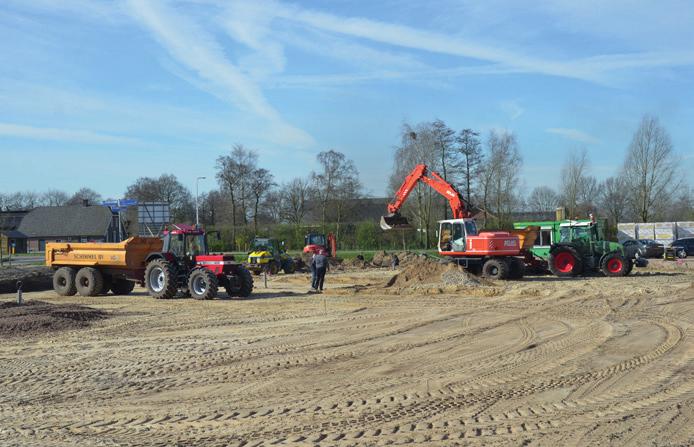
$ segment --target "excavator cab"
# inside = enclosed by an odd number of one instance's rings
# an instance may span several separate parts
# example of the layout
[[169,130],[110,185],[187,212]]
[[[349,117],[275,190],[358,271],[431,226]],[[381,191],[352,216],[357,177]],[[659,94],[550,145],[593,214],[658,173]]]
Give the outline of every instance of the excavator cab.
[[438,236],[439,234],[438,249],[439,252],[462,252],[466,251],[466,241],[468,236],[474,236],[479,235],[475,221],[471,219],[453,219],[439,222],[439,227]]

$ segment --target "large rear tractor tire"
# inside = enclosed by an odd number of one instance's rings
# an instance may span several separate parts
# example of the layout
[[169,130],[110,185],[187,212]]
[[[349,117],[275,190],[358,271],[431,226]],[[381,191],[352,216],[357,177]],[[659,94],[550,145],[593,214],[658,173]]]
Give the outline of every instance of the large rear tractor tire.
[[576,250],[571,247],[561,247],[550,253],[548,262],[551,273],[559,277],[572,277],[580,275],[583,271],[583,264],[581,259]]
[[509,259],[510,272],[509,270],[509,279],[522,279],[525,273],[525,263],[519,258],[513,257]]
[[76,282],[76,269],[69,267],[61,267],[53,274],[53,288],[60,296],[73,296],[77,293]]
[[254,282],[253,277],[248,269],[242,266],[238,266],[236,273],[238,277],[238,281],[239,285],[235,287],[227,287],[226,290],[229,297],[237,297],[246,298],[251,295],[254,286]]
[[635,261],[631,259],[629,259],[625,262],[627,262],[627,267],[626,271],[625,276],[628,276],[632,271],[635,264]]
[[188,291],[193,298],[199,300],[208,300],[213,299],[217,296],[218,290],[218,282],[217,277],[209,270],[204,268],[200,268],[192,271],[189,277],[188,286]]
[[124,279],[115,279],[112,284],[111,289],[114,295],[127,295],[131,293],[135,286],[134,282]]
[[82,296],[96,296],[102,293],[104,282],[102,273],[97,269],[90,267],[83,267],[76,274],[75,280],[77,292]]
[[606,276],[611,277],[615,277],[626,276],[629,270],[628,267],[629,260],[627,260],[619,253],[610,253],[604,257],[601,263],[601,270]]
[[174,266],[164,259],[155,259],[148,264],[145,271],[145,284],[149,294],[153,297],[159,299],[171,299],[177,294],[176,273]]
[[505,259],[501,258],[493,258],[486,261],[483,266],[482,271],[483,275],[488,278],[493,279],[505,279],[509,278],[510,265]]

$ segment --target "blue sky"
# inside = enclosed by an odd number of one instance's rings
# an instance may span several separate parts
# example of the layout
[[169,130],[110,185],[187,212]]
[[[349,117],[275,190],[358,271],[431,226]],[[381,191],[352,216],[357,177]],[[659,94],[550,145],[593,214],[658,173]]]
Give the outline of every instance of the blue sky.
[[214,188],[214,160],[239,142],[260,152],[260,162],[282,181],[315,170],[315,155],[325,148],[343,151],[356,162],[368,192],[379,196],[384,192],[401,123],[441,119],[455,129],[471,127],[483,132],[503,128],[516,132],[524,160],[523,175],[526,190],[541,184],[557,187],[561,162],[570,149],[586,147],[598,179],[611,175],[619,168],[631,136],[644,112],[658,116],[669,132],[686,169],[694,171],[694,7],[689,1],[448,1],[237,1],[145,1],[5,0],[0,7],[0,191],[61,189],[72,192],[85,185],[116,198],[138,177],[174,173],[192,190],[196,176],[207,176],[200,189]]

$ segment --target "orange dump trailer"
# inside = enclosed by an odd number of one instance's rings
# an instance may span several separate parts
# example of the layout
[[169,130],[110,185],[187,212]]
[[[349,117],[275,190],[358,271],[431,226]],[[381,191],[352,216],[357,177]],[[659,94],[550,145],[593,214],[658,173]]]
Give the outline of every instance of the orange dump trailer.
[[54,290],[61,295],[68,296],[73,295],[78,292],[85,296],[93,296],[106,293],[111,290],[116,294],[127,294],[132,291],[136,282],[144,285],[145,260],[150,253],[162,251],[163,241],[157,238],[132,237],[124,241],[117,243],[47,243],[45,255],[46,265],[56,270],[53,280]]

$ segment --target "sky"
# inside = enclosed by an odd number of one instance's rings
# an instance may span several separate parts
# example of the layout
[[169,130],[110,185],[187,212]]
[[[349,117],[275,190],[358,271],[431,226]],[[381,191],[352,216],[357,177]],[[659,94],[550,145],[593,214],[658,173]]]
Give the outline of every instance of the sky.
[[559,186],[562,163],[570,150],[586,148],[594,175],[601,179],[617,173],[632,135],[644,113],[657,116],[670,134],[685,172],[694,172],[694,5],[690,1],[570,0],[519,2],[511,0],[345,1],[218,0],[156,1],[3,0],[0,6],[0,191],[61,189],[72,193],[84,185],[116,199],[139,177],[173,173],[194,192],[196,177],[203,176],[200,191],[216,188],[214,161],[239,143],[258,152],[260,165],[271,170],[279,183],[318,169],[315,158],[321,150],[336,149],[355,161],[368,194],[384,195],[402,124],[441,119],[454,129],[474,128],[485,137],[493,128],[515,132],[523,158],[522,177],[525,192],[539,185]]

